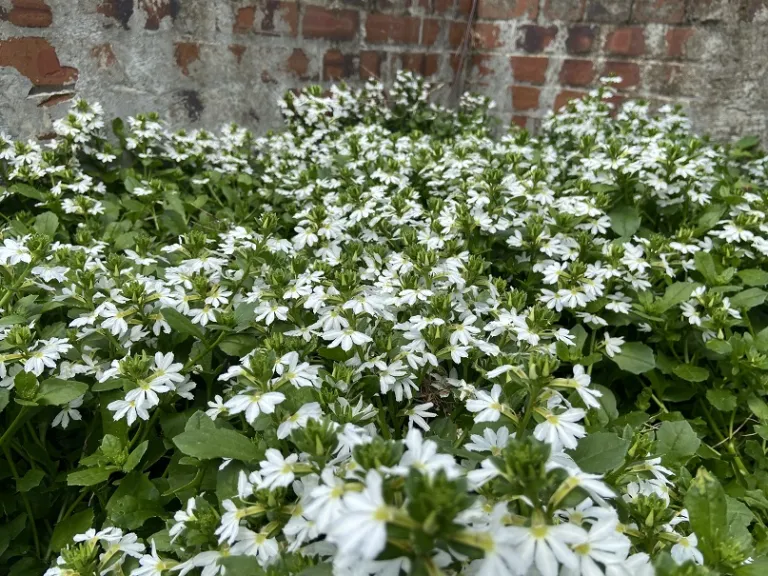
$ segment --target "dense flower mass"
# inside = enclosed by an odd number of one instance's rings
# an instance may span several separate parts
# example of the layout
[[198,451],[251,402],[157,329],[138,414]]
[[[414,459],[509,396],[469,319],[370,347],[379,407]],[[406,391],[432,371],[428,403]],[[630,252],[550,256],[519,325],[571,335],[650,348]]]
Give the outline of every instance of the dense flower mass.
[[542,576],[759,575],[768,571],[768,403],[768,270],[768,163],[750,142],[721,147],[691,134],[686,119],[670,108],[655,116],[640,102],[612,110],[609,84],[546,120],[538,138],[518,129],[495,137],[487,99],[465,95],[455,111],[432,104],[425,81],[402,73],[389,92],[373,80],[360,90],[311,88],[280,101],[287,129],[259,138],[234,126],[217,136],[205,131],[171,133],[154,114],[114,122],[108,137],[99,107],[78,102],[47,144],[0,139],[2,191],[0,318],[0,573],[56,576],[289,575],[538,575]]

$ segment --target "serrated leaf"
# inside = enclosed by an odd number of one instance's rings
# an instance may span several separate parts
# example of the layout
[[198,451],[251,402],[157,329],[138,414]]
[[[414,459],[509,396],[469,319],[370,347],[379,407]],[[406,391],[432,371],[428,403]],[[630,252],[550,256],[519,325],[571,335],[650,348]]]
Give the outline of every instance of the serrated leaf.
[[656,454],[662,457],[663,460],[671,463],[684,462],[694,455],[700,446],[701,442],[691,426],[686,420],[680,421],[667,421],[662,423],[656,434]]
[[31,469],[22,477],[16,480],[16,487],[18,492],[28,492],[37,487],[46,475],[44,471],[40,469]]
[[736,396],[728,390],[722,389],[709,389],[706,393],[707,400],[719,411],[728,412],[734,411],[738,404]]
[[716,353],[717,354],[725,356],[731,354],[732,350],[731,344],[727,341],[716,339],[710,339],[705,343],[706,348]]
[[644,344],[637,342],[630,342],[622,345],[620,353],[614,355],[612,359],[621,369],[634,374],[640,374],[652,370],[655,366],[655,360],[653,352],[649,347]]
[[261,453],[249,439],[240,433],[230,430],[214,428],[215,429],[205,429],[189,430],[180,434],[173,439],[174,444],[186,455],[201,459],[211,459],[215,458],[232,459],[247,461],[255,461],[261,459]]
[[707,281],[714,283],[717,276],[716,266],[713,258],[711,254],[706,252],[701,251],[694,254],[694,259],[697,271],[701,273]]
[[613,433],[607,432],[595,432],[580,440],[576,449],[569,453],[583,471],[590,473],[602,474],[619,467],[623,462],[629,448],[630,442]]
[[680,378],[689,382],[702,382],[707,380],[710,375],[709,371],[705,368],[689,364],[679,364],[673,368],[673,373]]
[[718,560],[717,553],[717,546],[725,537],[727,530],[727,507],[724,490],[718,481],[705,468],[700,468],[686,494],[684,501],[689,514],[691,528],[697,535],[699,542],[698,546],[707,561],[716,564]]

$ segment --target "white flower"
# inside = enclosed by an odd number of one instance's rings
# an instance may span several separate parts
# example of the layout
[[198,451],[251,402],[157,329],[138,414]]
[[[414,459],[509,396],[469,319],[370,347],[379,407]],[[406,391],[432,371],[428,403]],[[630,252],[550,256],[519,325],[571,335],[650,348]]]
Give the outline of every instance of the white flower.
[[385,548],[387,535],[386,530],[387,522],[392,518],[393,512],[383,499],[382,490],[382,478],[376,470],[370,470],[367,475],[363,492],[350,492],[345,494],[343,498],[344,509],[343,513],[332,526],[328,536],[330,541],[336,544],[340,554],[358,557],[365,559],[373,559]]
[[431,402],[419,404],[405,411],[405,414],[409,416],[408,423],[409,431],[413,426],[414,424],[426,431],[430,429],[429,425],[426,421],[426,418],[434,418],[438,414],[428,410],[435,405]]
[[227,511],[222,515],[220,523],[215,532],[215,535],[219,536],[219,543],[227,542],[231,545],[236,539],[240,526],[240,520],[244,517],[244,513],[236,507],[231,500],[227,499],[222,502],[222,507]]
[[574,449],[577,445],[577,439],[585,436],[586,434],[584,427],[577,423],[585,417],[585,410],[578,408],[570,408],[563,412],[558,414],[551,412],[546,413],[545,420],[537,425],[534,430],[534,436],[539,440],[549,443],[552,447],[552,451],[558,451],[563,447],[569,449]]
[[331,468],[325,468],[321,475],[323,483],[312,489],[310,493],[310,499],[306,507],[305,512],[308,517],[314,519],[319,529],[324,532],[327,532],[336,519],[342,514],[343,508],[342,498],[345,492],[345,482],[336,476]]
[[0,264],[14,266],[20,262],[31,263],[32,257],[31,253],[24,243],[26,237],[19,241],[12,239],[5,239],[3,242],[3,246],[0,246]]
[[260,462],[260,473],[262,477],[260,488],[267,488],[271,489],[288,486],[292,483],[295,477],[294,470],[294,465],[298,459],[298,454],[292,454],[285,459],[279,450],[271,448],[266,450],[265,455],[267,459]]
[[439,471],[444,471],[449,479],[457,478],[462,472],[451,455],[437,453],[437,443],[430,440],[424,440],[421,432],[417,429],[411,429],[406,436],[405,444],[407,448],[396,468],[397,473],[407,476],[410,468],[414,468],[427,475],[433,475]]
[[235,543],[230,550],[231,554],[236,555],[241,555],[256,556],[262,566],[266,564],[273,558],[277,556],[279,549],[276,538],[269,538],[267,533],[259,532],[254,532],[244,527],[240,527],[237,534]]
[[[473,434],[469,437],[472,442],[464,445],[464,448],[470,451],[485,452],[490,452],[497,457],[509,442],[510,434],[506,426],[502,426],[496,431],[488,427],[483,430],[483,436]],[[512,434],[511,437],[514,438],[515,434]]]
[[84,396],[81,395],[77,398],[70,401],[55,417],[52,423],[53,427],[61,426],[64,430],[68,427],[70,420],[79,421],[82,419],[82,414],[76,409],[82,405]]
[[187,501],[186,509],[176,511],[174,515],[174,525],[169,530],[169,534],[171,538],[172,544],[178,536],[186,529],[186,523],[192,521],[196,521],[197,519],[194,513],[196,506],[196,501],[194,497],[190,497]]
[[162,576],[163,572],[174,567],[176,563],[171,561],[167,561],[162,559],[158,556],[154,539],[151,542],[151,552],[140,557],[139,562],[140,566],[131,571],[131,576]]
[[519,574],[526,574],[533,564],[542,576],[557,576],[560,566],[574,570],[578,568],[578,558],[569,546],[585,538],[585,531],[581,528],[570,524],[548,525],[539,524],[531,527],[523,527],[511,526],[504,529],[509,535],[509,541],[515,546],[519,556]]
[[227,401],[224,405],[230,414],[234,415],[245,412],[246,421],[251,425],[261,413],[271,414],[275,411],[275,406],[281,403],[285,400],[285,396],[279,392],[269,392],[263,393],[252,389],[246,394],[238,394]]
[[282,439],[287,438],[294,429],[305,427],[309,419],[321,420],[323,413],[319,402],[312,402],[302,406],[296,413],[287,417],[279,426],[277,430],[277,438]]
[[610,337],[607,331],[604,335],[604,341],[605,351],[608,356],[612,358],[617,354],[621,352],[621,347],[625,342],[624,337]]
[[617,522],[614,518],[610,520],[600,520],[591,527],[589,533],[583,535],[581,539],[574,541],[571,546],[578,559],[578,569],[565,570],[565,574],[575,576],[580,574],[585,576],[600,575],[604,573],[598,564],[606,565],[618,565],[625,560],[632,544],[627,537],[617,531]]
[[110,403],[106,406],[109,410],[115,412],[113,416],[114,420],[119,420],[125,417],[128,425],[131,426],[135,421],[137,417],[141,418],[143,420],[149,420],[149,414],[146,408],[134,399],[132,400],[117,400]]
[[672,547],[671,552],[672,557],[678,564],[682,564],[691,559],[695,563],[701,565],[704,563],[703,554],[697,549],[698,541],[696,533],[692,533],[685,537],[680,537],[676,544]]
[[466,405],[467,410],[476,414],[474,418],[474,422],[493,422],[498,421],[501,415],[502,406],[499,400],[501,392],[501,385],[495,384],[492,388],[490,394],[482,390],[476,391],[474,399],[467,400]]
[[342,350],[347,351],[351,350],[354,345],[361,345],[372,341],[372,338],[361,332],[356,331],[351,328],[344,328],[346,329],[334,330],[330,330],[322,334],[323,339],[332,341],[328,346],[328,348],[334,348],[341,345]]

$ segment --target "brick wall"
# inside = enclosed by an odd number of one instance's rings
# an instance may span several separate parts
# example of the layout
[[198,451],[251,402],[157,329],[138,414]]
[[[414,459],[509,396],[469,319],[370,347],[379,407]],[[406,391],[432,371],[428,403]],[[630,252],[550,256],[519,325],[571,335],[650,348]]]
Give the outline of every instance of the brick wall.
[[[310,83],[359,82],[372,75],[389,82],[401,67],[422,73],[444,87],[436,96],[447,100],[461,61],[459,54],[474,4],[467,0],[0,0],[0,128],[17,135],[33,136],[49,132],[51,120],[66,111],[67,101],[77,94],[102,102],[110,116],[157,110],[178,126],[214,127],[231,120],[262,129],[280,124],[275,101],[284,91]],[[547,111],[587,92],[603,74],[622,75],[621,97],[638,96],[656,103],[679,102],[689,110],[697,127],[724,138],[741,133],[768,134],[768,0],[477,0],[460,86],[490,95],[498,102],[501,119],[535,129]]]

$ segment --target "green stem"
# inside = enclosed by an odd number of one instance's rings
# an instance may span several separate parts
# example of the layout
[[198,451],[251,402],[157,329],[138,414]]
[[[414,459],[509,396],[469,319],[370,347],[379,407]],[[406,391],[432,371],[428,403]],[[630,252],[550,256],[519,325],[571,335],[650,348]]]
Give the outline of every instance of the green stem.
[[19,276],[9,288],[5,292],[0,300],[0,308],[2,308],[8,301],[12,295],[21,285],[25,279],[30,270],[32,269],[34,262],[29,262],[25,267]]
[[[39,559],[41,555],[40,543],[34,516],[33,515],[31,507],[27,498],[26,493],[22,492],[20,494],[28,516],[30,520],[30,524],[32,531],[36,554]],[[4,445],[2,449],[8,463],[14,479],[18,482],[19,476],[11,455],[6,447]]]
[[10,425],[0,438],[0,447],[4,447],[5,443],[10,440],[12,436],[15,432],[17,428],[23,424],[23,418],[28,410],[28,406],[23,406]]
[[185,372],[189,370],[196,365],[197,362],[204,357],[216,347],[226,335],[226,333],[222,331],[213,343],[207,346],[204,351],[188,361],[183,368],[182,371]]

